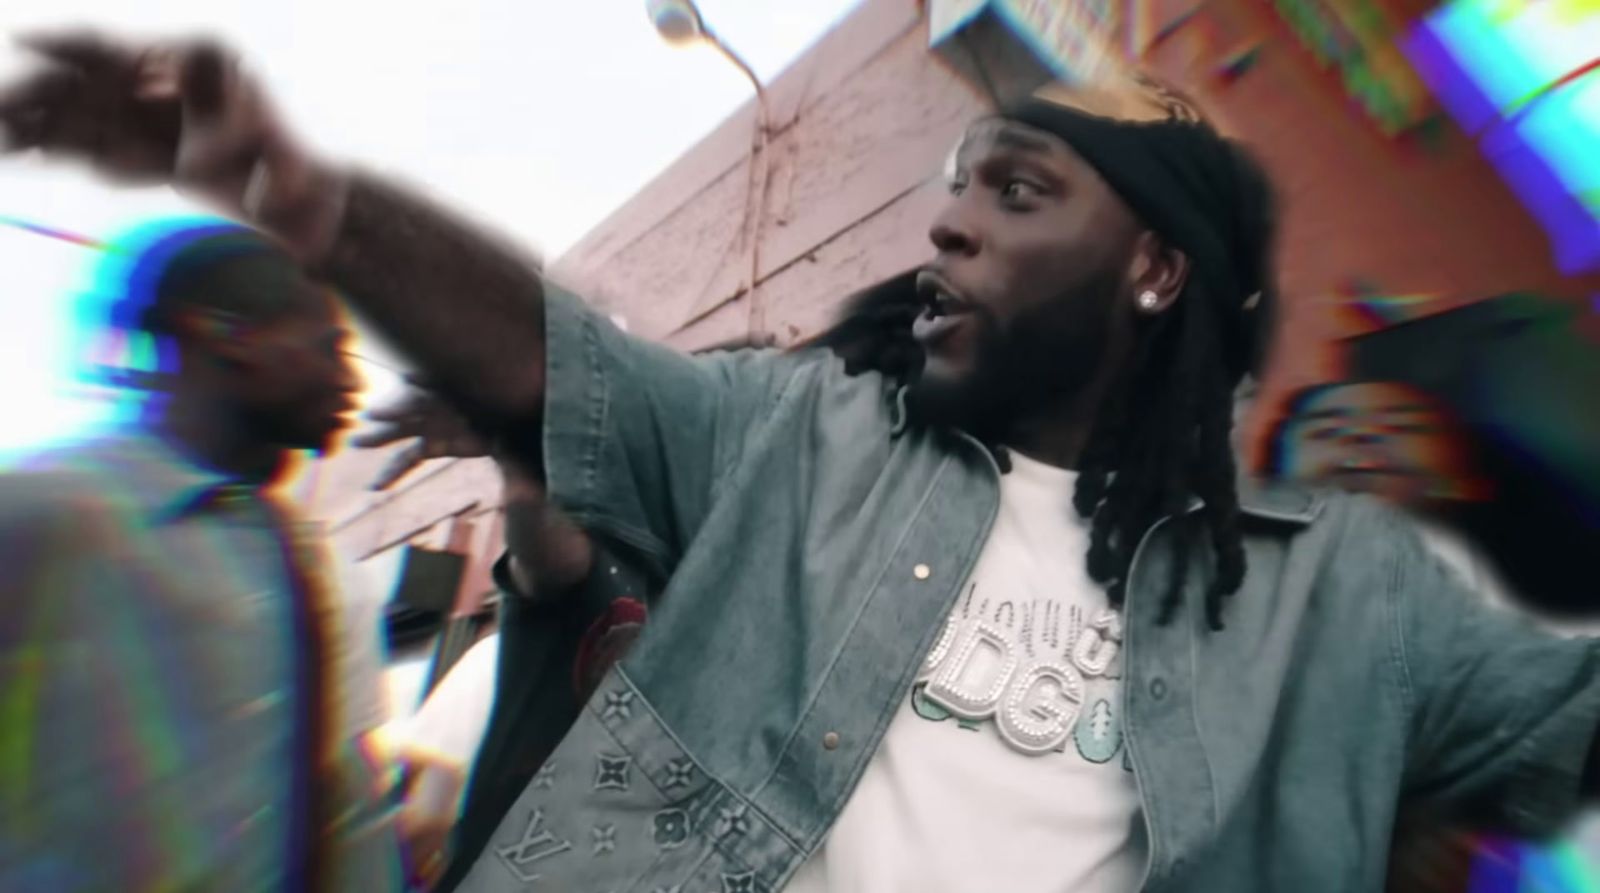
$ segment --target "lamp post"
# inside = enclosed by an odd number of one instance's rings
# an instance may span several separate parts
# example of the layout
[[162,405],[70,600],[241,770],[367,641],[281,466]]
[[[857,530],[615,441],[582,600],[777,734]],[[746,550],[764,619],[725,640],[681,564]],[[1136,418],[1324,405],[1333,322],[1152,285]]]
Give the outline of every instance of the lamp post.
[[[754,87],[757,106],[757,131],[749,164],[750,176],[747,185],[742,233],[748,241],[749,278],[741,291],[749,297],[748,335],[754,341],[763,340],[765,325],[764,311],[756,296],[760,267],[760,243],[769,173],[767,153],[769,134],[769,115],[764,86],[745,60],[707,26],[694,0],[647,0],[647,11],[660,36],[670,45],[683,46],[698,42],[708,43],[742,72]],[[686,322],[685,327],[699,321],[721,307],[726,301],[720,302]]]

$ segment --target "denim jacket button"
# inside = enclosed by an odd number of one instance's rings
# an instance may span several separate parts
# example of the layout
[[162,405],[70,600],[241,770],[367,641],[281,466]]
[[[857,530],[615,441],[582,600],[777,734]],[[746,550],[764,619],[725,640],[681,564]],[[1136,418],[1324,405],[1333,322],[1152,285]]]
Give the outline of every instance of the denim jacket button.
[[914,577],[918,580],[927,580],[931,575],[931,568],[926,564],[918,564],[914,567],[912,572]]
[[1151,681],[1149,688],[1152,697],[1158,700],[1164,698],[1167,690],[1167,686],[1163,679],[1158,677]]
[[823,747],[827,750],[831,751],[837,749],[840,743],[840,737],[837,732],[829,731],[823,736],[822,741]]

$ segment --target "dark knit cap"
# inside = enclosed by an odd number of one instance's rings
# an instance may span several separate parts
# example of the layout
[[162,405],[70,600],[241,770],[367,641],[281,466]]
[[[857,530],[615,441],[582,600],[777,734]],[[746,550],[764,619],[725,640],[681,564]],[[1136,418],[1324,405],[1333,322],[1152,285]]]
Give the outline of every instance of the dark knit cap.
[[185,307],[208,307],[238,315],[255,322],[267,321],[305,306],[305,300],[315,288],[292,258],[282,248],[264,235],[241,227],[220,227],[212,229],[176,233],[166,247],[170,253],[150,271],[153,287],[145,325],[159,332],[170,324],[171,315]]

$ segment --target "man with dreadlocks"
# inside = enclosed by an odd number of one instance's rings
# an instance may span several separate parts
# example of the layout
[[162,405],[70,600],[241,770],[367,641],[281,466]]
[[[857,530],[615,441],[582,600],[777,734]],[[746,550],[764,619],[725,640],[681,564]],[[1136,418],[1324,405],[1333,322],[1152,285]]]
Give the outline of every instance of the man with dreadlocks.
[[626,546],[649,576],[669,580],[640,640],[605,676],[566,736],[515,801],[460,890],[1030,890],[1345,891],[1379,887],[1397,803],[1421,803],[1512,832],[1548,831],[1574,802],[1600,714],[1594,645],[1549,637],[1464,593],[1399,517],[1368,501],[1240,484],[1229,447],[1233,388],[1259,360],[1275,295],[1268,275],[1273,213],[1260,170],[1173,94],[1137,83],[1099,94],[1043,93],[974,126],[954,157],[949,206],[931,227],[934,259],[915,279],[925,311],[911,326],[921,357],[851,377],[832,353],[739,351],[692,358],[629,337],[511,253],[390,185],[319,161],[281,127],[255,84],[211,45],[137,49],[74,36],[32,41],[48,64],[0,101],[12,144],[80,154],[123,176],[167,177],[272,231],[365,312],[505,454],[542,473],[551,499],[590,532]]

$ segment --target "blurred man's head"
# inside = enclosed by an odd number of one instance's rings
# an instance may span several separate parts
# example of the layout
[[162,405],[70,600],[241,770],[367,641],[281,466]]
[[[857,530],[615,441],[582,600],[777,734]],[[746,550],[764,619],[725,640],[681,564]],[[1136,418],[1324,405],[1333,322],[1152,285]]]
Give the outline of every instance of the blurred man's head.
[[1447,405],[1422,390],[1399,382],[1337,382],[1308,388],[1292,397],[1272,436],[1268,470],[1275,477],[1324,483],[1351,491],[1368,493],[1398,504],[1418,507],[1432,503],[1473,498],[1482,495],[1468,436]]
[[241,228],[215,227],[168,237],[130,287],[148,289],[137,323],[167,345],[163,365],[172,399],[199,402],[252,443],[321,451],[329,447],[353,406],[359,380],[344,350],[349,333],[332,293],[308,279],[292,260],[265,237]]

